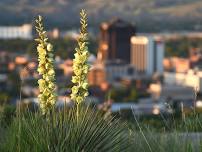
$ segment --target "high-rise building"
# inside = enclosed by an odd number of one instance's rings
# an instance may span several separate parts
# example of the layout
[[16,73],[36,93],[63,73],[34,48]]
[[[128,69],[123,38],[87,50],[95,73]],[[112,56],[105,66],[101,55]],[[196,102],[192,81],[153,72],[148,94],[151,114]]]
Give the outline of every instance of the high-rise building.
[[135,35],[135,26],[129,23],[119,19],[115,19],[108,23],[102,23],[100,27],[100,37],[99,44],[98,59],[99,59],[103,61],[110,60],[116,60],[118,59],[123,61],[127,63],[130,63],[130,38]]
[[163,67],[164,49],[164,42],[160,39],[154,38],[156,37],[137,36],[134,36],[132,37],[131,38],[131,63],[134,67],[136,71],[140,73],[144,73],[148,75],[152,75],[155,73],[162,74],[163,72]]

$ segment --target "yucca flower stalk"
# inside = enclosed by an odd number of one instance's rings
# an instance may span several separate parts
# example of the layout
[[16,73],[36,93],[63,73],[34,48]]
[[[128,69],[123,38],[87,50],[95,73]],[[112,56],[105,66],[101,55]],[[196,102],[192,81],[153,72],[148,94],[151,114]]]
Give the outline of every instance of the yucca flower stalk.
[[38,43],[37,49],[38,53],[38,62],[39,62],[37,71],[41,77],[38,81],[39,89],[40,93],[38,96],[39,101],[40,105],[40,108],[42,112],[42,114],[47,114],[54,106],[56,102],[56,89],[55,80],[54,61],[53,48],[52,44],[48,42],[48,38],[47,37],[45,29],[44,31],[43,18],[40,16],[39,15],[37,20],[36,18],[36,30],[38,34],[38,38],[36,39],[35,39]]
[[73,70],[74,74],[72,77],[72,81],[74,84],[74,86],[72,88],[71,99],[77,104],[77,108],[81,102],[83,102],[88,95],[88,87],[87,76],[89,69],[89,65],[87,64],[88,56],[89,58],[88,45],[87,47],[88,42],[87,23],[87,16],[86,11],[82,9],[80,13],[81,18],[80,19],[81,28],[80,31],[80,35],[78,41],[78,45],[75,50],[77,52],[74,54],[75,58],[73,61]]

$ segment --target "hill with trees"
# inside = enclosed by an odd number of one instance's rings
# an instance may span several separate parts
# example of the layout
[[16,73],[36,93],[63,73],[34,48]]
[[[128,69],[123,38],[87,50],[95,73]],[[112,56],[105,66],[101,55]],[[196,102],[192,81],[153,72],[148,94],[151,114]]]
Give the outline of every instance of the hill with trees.
[[135,0],[16,0],[0,0],[0,19],[1,17],[0,25],[6,25],[21,24],[27,22],[31,22],[36,15],[40,14],[45,16],[49,26],[52,27],[56,26],[62,28],[70,28],[73,26],[78,26],[76,21],[77,21],[79,17],[78,13],[81,8],[86,9],[89,15],[89,21],[92,26],[97,25],[101,22],[108,20],[114,17],[120,17],[137,24],[139,31],[143,31],[147,32],[151,31],[180,30],[201,30],[202,28],[201,24],[202,16],[202,0]]

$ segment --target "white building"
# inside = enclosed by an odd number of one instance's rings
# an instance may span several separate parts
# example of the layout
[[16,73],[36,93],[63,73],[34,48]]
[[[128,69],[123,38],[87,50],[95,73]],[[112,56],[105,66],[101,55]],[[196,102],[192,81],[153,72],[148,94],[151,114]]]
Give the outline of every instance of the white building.
[[153,75],[154,73],[163,74],[163,67],[164,49],[164,42],[161,40],[154,37],[138,36],[135,36],[131,37],[131,63],[135,68],[137,72],[144,73],[148,75]]
[[164,83],[170,85],[175,85],[191,87],[197,92],[198,92],[202,93],[202,75],[200,71],[196,71],[190,70],[186,73],[182,73],[166,72],[164,74]]
[[188,100],[193,101],[195,98],[195,92],[193,88],[188,86],[173,85],[163,84],[165,85],[159,84],[151,84],[149,88],[149,92],[151,93],[153,99],[159,100],[157,99],[168,100],[174,100],[183,101]]
[[21,26],[0,26],[0,39],[14,39],[18,38],[23,39],[32,39],[32,25],[30,24],[25,24]]

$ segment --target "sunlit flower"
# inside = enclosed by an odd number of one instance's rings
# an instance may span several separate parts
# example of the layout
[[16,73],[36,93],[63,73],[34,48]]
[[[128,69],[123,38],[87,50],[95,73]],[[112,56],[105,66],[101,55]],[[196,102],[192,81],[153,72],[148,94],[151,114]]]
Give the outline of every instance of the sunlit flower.
[[83,9],[80,14],[81,18],[80,23],[81,23],[80,36],[78,40],[78,45],[76,49],[75,48],[76,53],[74,55],[75,59],[73,61],[73,66],[74,76],[72,76],[72,81],[74,84],[74,86],[72,88],[71,99],[77,103],[75,104],[79,104],[83,101],[84,101],[86,96],[88,96],[88,87],[87,78],[87,74],[89,70],[89,65],[87,64],[87,60],[89,56],[87,44],[88,44],[87,39],[88,41],[87,32],[87,16],[85,11]]
[[53,58],[54,56],[52,52],[53,52],[53,47],[48,41],[48,39],[44,30],[44,29],[41,16],[39,16],[37,20],[36,18],[36,30],[38,34],[39,38],[35,40],[38,42],[37,50],[38,52],[38,60],[39,62],[37,71],[39,72],[39,75],[41,75],[41,79],[38,80],[39,89],[40,93],[38,96],[38,97],[40,104],[40,108],[43,114],[47,114],[54,106],[56,102],[56,98],[57,96],[55,92],[56,87],[55,84],[55,76],[54,65],[53,67],[54,60]]

